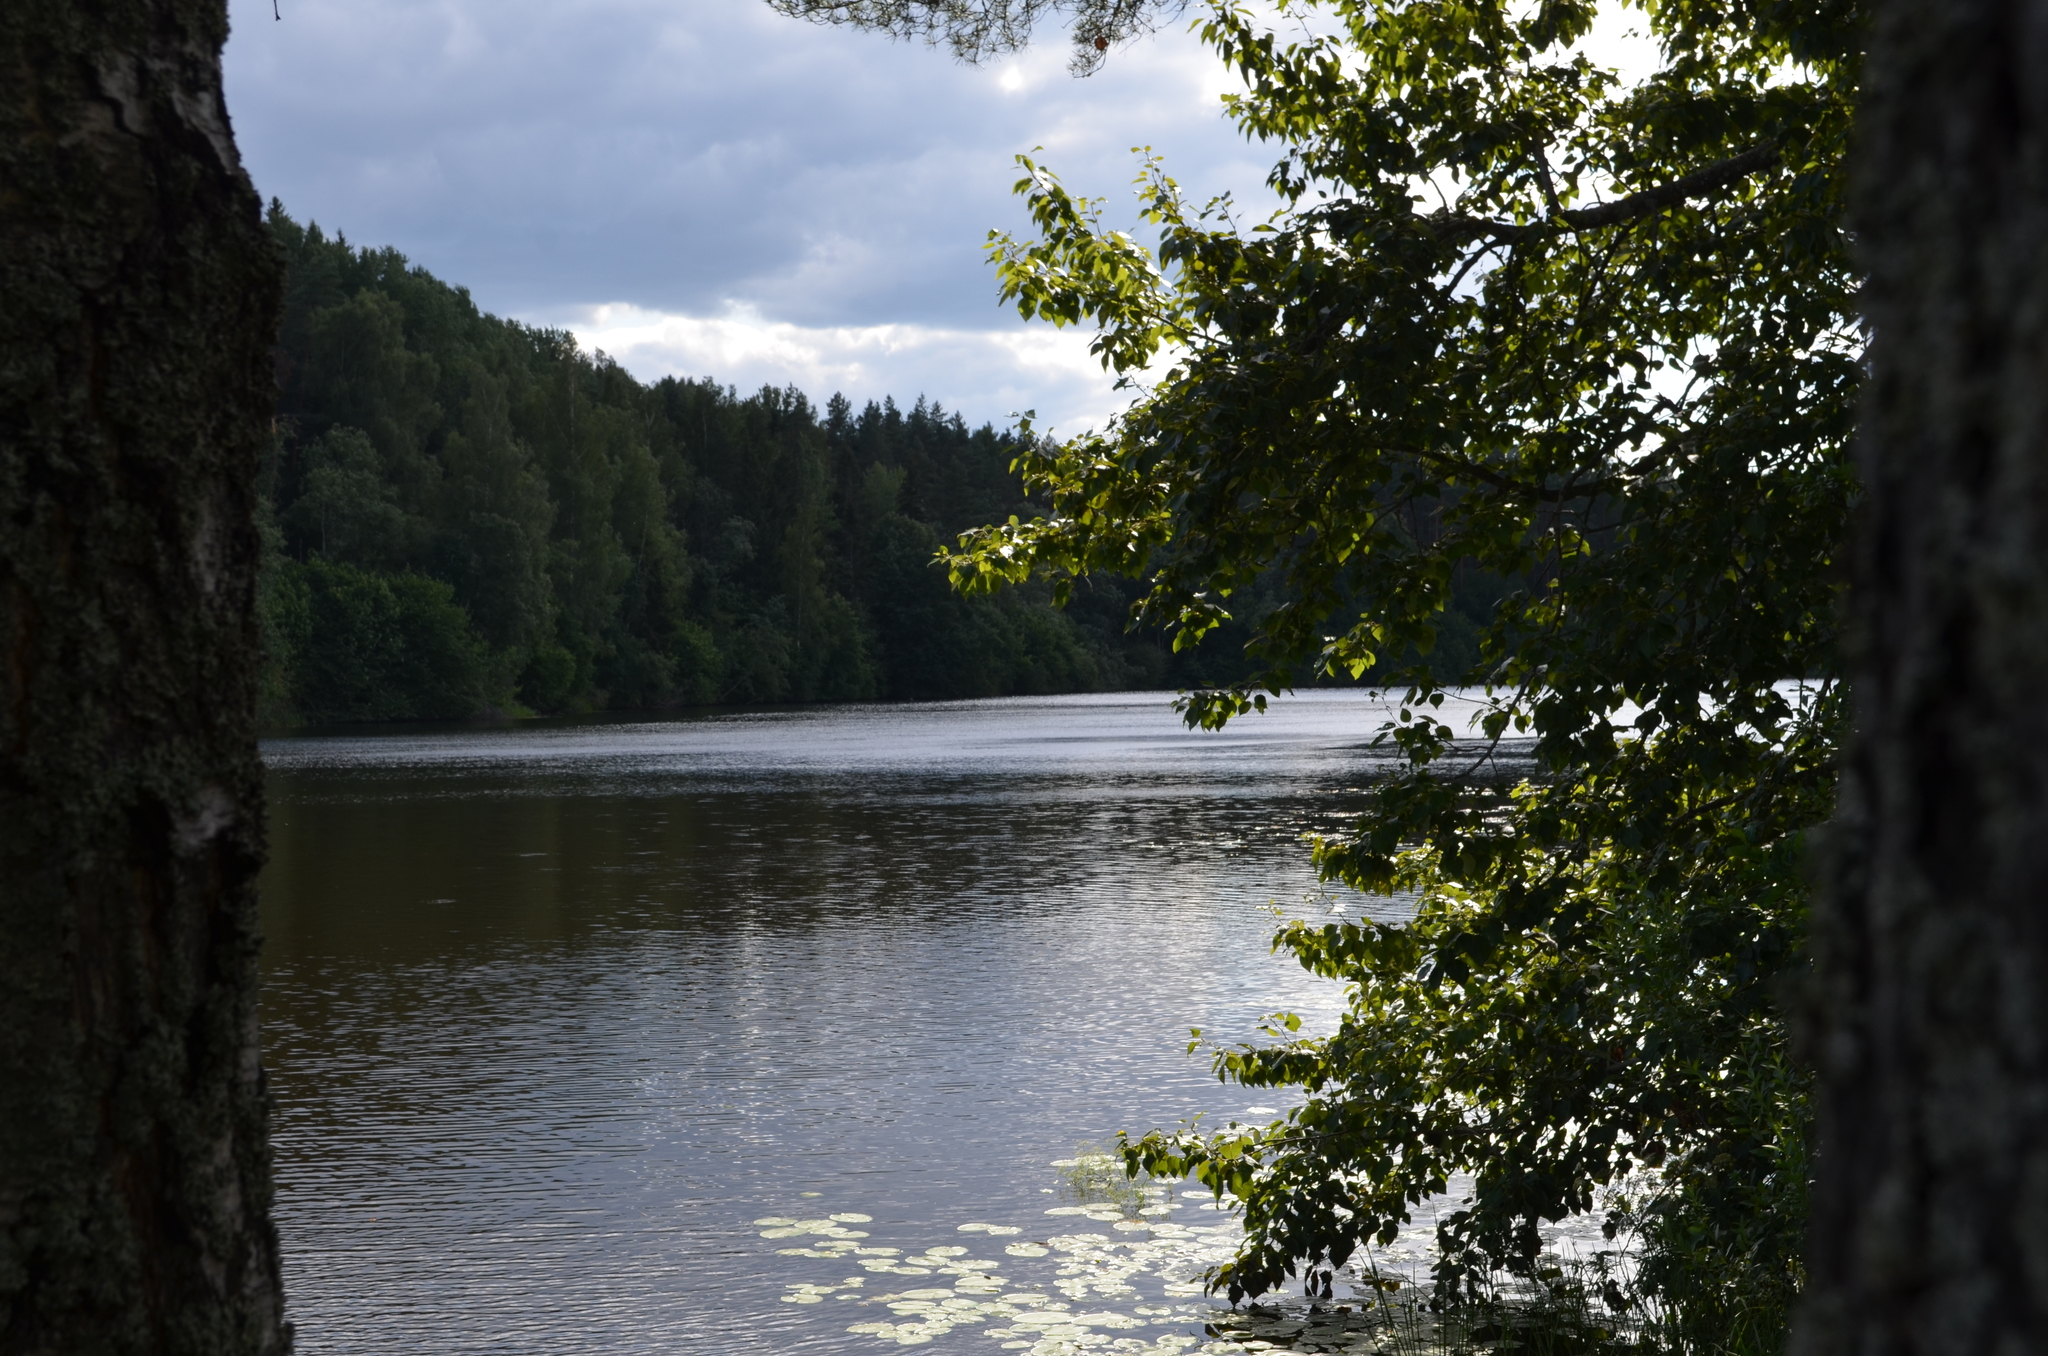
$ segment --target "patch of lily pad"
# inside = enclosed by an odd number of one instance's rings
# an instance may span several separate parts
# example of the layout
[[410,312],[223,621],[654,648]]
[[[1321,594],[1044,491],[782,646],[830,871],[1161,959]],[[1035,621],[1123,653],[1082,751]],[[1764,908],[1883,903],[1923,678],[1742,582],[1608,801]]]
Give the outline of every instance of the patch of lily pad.
[[[969,1349],[1015,1351],[1030,1356],[1188,1356],[1238,1356],[1269,1351],[1368,1353],[1385,1350],[1386,1323],[1368,1307],[1226,1310],[1205,1298],[1203,1273],[1232,1254],[1240,1235],[1236,1220],[1215,1215],[1173,1218],[1206,1198],[1205,1192],[1182,1193],[1182,1199],[1155,1185],[1050,1209],[1035,1225],[974,1220],[955,1226],[955,1234],[1001,1255],[976,1256],[976,1247],[941,1243],[918,1251],[866,1244],[869,1232],[847,1226],[873,1222],[866,1215],[843,1213],[817,1218],[770,1216],[756,1221],[765,1239],[790,1242],[777,1255],[846,1261],[866,1272],[834,1282],[790,1282],[783,1302],[801,1305],[836,1304],[850,1309],[848,1332],[891,1345],[924,1346],[955,1334]],[[881,1276],[917,1278],[899,1289],[869,1286]]]
[[[850,1211],[817,1217],[771,1216],[754,1221],[780,1256],[844,1262],[861,1273],[833,1282],[790,1282],[782,1299],[796,1305],[833,1305],[851,1321],[844,1330],[885,1345],[920,1346],[945,1340],[950,1350],[1019,1352],[1026,1356],[1249,1356],[1253,1353],[1354,1353],[1358,1356],[1424,1356],[1528,1350],[1536,1326],[1546,1329],[1542,1349],[1598,1351],[1637,1350],[1615,1326],[1640,1331],[1641,1321],[1581,1303],[1560,1306],[1549,1292],[1502,1292],[1503,1303],[1465,1313],[1437,1315],[1420,1303],[1416,1288],[1434,1257],[1433,1219],[1418,1218],[1391,1247],[1378,1250],[1372,1274],[1340,1278],[1334,1299],[1266,1298],[1242,1308],[1226,1308],[1207,1296],[1204,1274],[1233,1255],[1242,1236],[1237,1219],[1215,1211],[1210,1193],[1171,1183],[1126,1179],[1120,1156],[1086,1148],[1054,1164],[1067,1202],[1031,1219],[965,1221],[953,1227],[949,1241],[914,1250],[870,1243],[871,1216]],[[1555,1294],[1585,1294],[1598,1287],[1561,1284]]]

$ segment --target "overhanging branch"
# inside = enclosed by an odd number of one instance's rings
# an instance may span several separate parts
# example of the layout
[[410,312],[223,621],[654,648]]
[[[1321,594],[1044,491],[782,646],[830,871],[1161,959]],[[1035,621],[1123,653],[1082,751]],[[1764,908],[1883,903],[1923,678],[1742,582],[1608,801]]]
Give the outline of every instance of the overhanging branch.
[[1776,162],[1781,148],[1775,140],[1766,143],[1672,181],[1647,188],[1614,201],[1553,213],[1536,222],[1520,223],[1440,213],[1424,218],[1426,226],[1442,241],[1484,238],[1510,243],[1568,232],[1590,231],[1638,220],[1689,200],[1712,194]]

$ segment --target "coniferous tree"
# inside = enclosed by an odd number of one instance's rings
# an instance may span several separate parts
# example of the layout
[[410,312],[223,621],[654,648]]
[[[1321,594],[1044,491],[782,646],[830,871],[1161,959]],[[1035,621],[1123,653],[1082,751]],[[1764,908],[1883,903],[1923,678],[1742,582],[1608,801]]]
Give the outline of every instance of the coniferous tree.
[[[1060,612],[1044,587],[993,600],[957,597],[936,560],[940,546],[976,524],[1034,512],[1011,465],[1024,449],[1016,434],[974,428],[933,402],[853,404],[836,396],[821,411],[791,389],[741,395],[712,381],[641,382],[564,334],[501,321],[391,250],[359,249],[273,209],[269,222],[289,261],[286,311],[276,357],[283,399],[265,481],[275,553],[264,591],[270,630],[264,704],[273,722],[467,717],[487,710],[551,712],[735,702],[951,698],[1174,685],[1240,676],[1245,661],[1222,644],[1176,655],[1159,631],[1127,633],[1129,588],[1107,581]],[[446,585],[452,607],[419,592],[422,579]]]

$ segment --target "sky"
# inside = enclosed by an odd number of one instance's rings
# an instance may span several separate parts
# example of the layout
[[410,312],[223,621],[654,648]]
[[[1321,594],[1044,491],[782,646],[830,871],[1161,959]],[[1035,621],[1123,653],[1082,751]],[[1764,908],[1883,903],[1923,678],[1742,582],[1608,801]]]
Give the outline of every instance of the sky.
[[1070,76],[1064,34],[1051,26],[1027,52],[970,68],[927,46],[780,17],[761,0],[277,0],[232,0],[225,87],[237,138],[258,191],[358,244],[394,247],[497,314],[567,328],[641,377],[711,377],[744,391],[792,383],[820,402],[837,390],[856,400],[927,397],[979,425],[1032,408],[1054,433],[1076,434],[1126,403],[1086,349],[1088,333],[1019,321],[1000,306],[985,247],[990,228],[1028,233],[1013,156],[1033,151],[1073,189],[1129,206],[1135,146],[1152,146],[1192,196],[1229,191],[1257,217],[1273,203],[1262,184],[1273,155],[1243,139],[1220,114],[1230,76],[1178,21],[1117,51],[1095,76]]

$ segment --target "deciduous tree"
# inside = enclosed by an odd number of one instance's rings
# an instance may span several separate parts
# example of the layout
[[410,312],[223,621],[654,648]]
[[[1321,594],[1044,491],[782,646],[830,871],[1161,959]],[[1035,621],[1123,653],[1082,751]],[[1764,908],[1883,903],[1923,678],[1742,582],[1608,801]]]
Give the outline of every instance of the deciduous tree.
[[[1050,513],[968,535],[951,560],[963,588],[1116,570],[1148,581],[1134,615],[1196,644],[1260,581],[1280,579],[1285,602],[1251,628],[1258,680],[1188,697],[1188,719],[1213,727],[1318,674],[1376,676],[1404,698],[1385,735],[1402,766],[1361,799],[1356,830],[1317,846],[1325,874],[1360,890],[1414,898],[1412,923],[1292,924],[1279,941],[1310,968],[1351,985],[1352,1005],[1336,1032],[1217,1052],[1218,1074],[1252,1086],[1296,1086],[1307,1101],[1269,1128],[1147,1137],[1130,1146],[1133,1166],[1196,1175],[1245,1207],[1246,1246],[1215,1280],[1235,1298],[1353,1261],[1461,1172],[1477,1183],[1441,1227],[1447,1289],[1492,1268],[1531,1269],[1544,1223],[1601,1207],[1606,1187],[1648,1193],[1608,1205],[1649,1232],[1646,1278],[1697,1333],[1769,1343],[1798,1284],[1808,1113],[1777,995],[1799,966],[1807,834],[1831,813],[1839,701],[1833,677],[1838,559],[1854,489],[1846,452],[1862,348],[1840,193],[1862,29],[1856,5],[1662,1],[1631,12],[1662,54],[1654,72],[1625,80],[1587,55],[1596,4],[1336,1],[1283,8],[1308,20],[1294,41],[1221,4],[1201,32],[1244,83],[1228,113],[1280,155],[1270,180],[1286,206],[1256,225],[1186,201],[1160,165],[1147,164],[1140,198],[1161,242],[1148,250],[1032,160],[1023,161],[1036,239],[996,242],[1003,289],[1025,315],[1098,327],[1095,349],[1136,395],[1109,428],[1023,462]],[[1482,581],[1501,598],[1466,680],[1485,694],[1474,728],[1460,728],[1427,659],[1460,581]]]
[[1027,46],[1038,26],[1052,16],[1062,16],[1070,25],[1073,70],[1083,75],[1096,69],[1114,44],[1150,30],[1160,16],[1179,14],[1185,0],[768,0],[777,11],[817,22],[848,25],[886,32],[900,39],[915,39],[946,47],[962,60],[977,62]]

